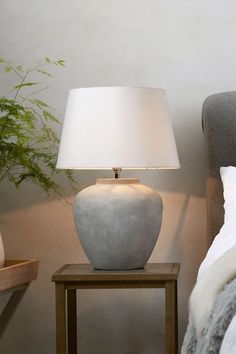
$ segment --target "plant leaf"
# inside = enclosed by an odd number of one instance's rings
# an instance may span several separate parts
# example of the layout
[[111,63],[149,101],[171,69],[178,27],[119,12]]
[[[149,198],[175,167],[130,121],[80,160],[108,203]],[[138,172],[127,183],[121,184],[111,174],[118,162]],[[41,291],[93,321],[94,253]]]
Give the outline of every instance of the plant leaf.
[[30,103],[31,102],[37,105],[38,107],[43,108],[48,108],[49,106],[48,104],[43,101],[39,99],[30,99]]
[[62,66],[65,67],[65,61],[61,59],[60,59],[55,62]]
[[36,71],[42,74],[52,78],[54,76],[48,72],[48,71],[40,69],[39,69]]
[[12,70],[13,69],[9,66],[6,66],[4,70],[6,72],[11,72]]
[[24,87],[38,85],[43,83],[39,82],[28,82],[26,83],[20,84],[15,86],[14,89],[16,89]]
[[61,123],[53,114],[48,111],[44,110],[43,113],[44,116],[46,121],[49,120],[50,120],[59,124],[61,124]]
[[[64,66],[64,60],[60,59],[53,61],[47,57],[40,61],[36,62],[35,66],[28,70],[10,61],[6,61],[0,57],[0,64],[5,63],[4,68],[6,72],[11,71],[18,76],[18,83],[10,93],[17,89],[14,99],[4,97],[0,97],[0,181],[7,179],[18,188],[25,180],[31,180],[37,184],[48,194],[52,191],[60,194],[62,190],[60,186],[53,178],[62,171],[56,170],[56,163],[59,140],[57,135],[52,127],[54,123],[61,123],[54,115],[50,106],[40,98],[30,98],[34,95],[39,94],[43,89],[42,85],[36,89],[29,89],[33,86],[47,83],[35,82],[30,79],[32,73],[41,74],[51,77],[50,71],[40,68],[53,64],[59,66]],[[71,171],[62,172],[64,173],[71,186],[76,185]],[[28,87],[27,94],[23,94],[19,94],[20,89],[24,87]]]

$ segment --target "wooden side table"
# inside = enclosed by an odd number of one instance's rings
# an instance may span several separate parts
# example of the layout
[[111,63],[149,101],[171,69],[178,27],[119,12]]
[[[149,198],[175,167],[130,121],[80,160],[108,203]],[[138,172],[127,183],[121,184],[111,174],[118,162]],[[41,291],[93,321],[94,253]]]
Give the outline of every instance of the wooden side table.
[[166,354],[178,354],[178,327],[177,304],[177,282],[180,266],[178,263],[155,263],[157,264],[148,263],[144,269],[123,271],[106,271],[94,270],[90,264],[70,264],[62,266],[51,278],[55,282],[56,292],[56,354],[77,354],[77,340],[76,289],[106,289],[139,288],[165,288],[165,342]]

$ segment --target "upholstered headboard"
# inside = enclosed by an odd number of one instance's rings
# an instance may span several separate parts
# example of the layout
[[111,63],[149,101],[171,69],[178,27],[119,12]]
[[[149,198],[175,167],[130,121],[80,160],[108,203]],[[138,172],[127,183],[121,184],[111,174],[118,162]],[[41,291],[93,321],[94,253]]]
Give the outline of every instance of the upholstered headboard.
[[207,193],[208,215],[208,245],[210,245],[216,235],[219,231],[223,223],[224,217],[223,202],[224,204],[223,193],[223,189],[219,170],[221,166],[236,166],[236,91],[219,93],[210,96],[204,101],[202,114],[204,135],[207,150],[208,160]]

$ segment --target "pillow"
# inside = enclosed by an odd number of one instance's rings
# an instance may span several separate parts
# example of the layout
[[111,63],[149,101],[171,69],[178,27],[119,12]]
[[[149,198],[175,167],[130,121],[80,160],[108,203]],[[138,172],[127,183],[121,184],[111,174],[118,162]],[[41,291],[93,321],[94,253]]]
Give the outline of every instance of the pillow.
[[236,353],[236,343],[235,339],[236,329],[236,315],[235,315],[232,320],[228,327],[223,340],[222,343],[220,350],[220,354],[223,354]]
[[201,264],[198,273],[198,279],[212,263],[220,257],[227,251],[235,245],[236,245],[236,167],[230,166],[228,167],[221,167],[220,170],[221,177],[223,184],[224,202],[225,200],[224,206],[225,212],[224,219],[224,223],[219,233],[215,238],[210,248],[209,249],[205,258]]

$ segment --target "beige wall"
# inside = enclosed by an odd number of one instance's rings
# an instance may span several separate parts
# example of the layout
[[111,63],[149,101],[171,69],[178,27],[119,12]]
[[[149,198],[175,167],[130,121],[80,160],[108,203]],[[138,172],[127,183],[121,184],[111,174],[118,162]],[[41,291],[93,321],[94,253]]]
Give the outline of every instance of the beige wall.
[[[69,88],[104,85],[124,85],[161,87],[167,90],[181,163],[181,171],[153,171],[142,173],[138,172],[132,173],[145,183],[158,189],[164,200],[164,219],[160,237],[150,261],[181,261],[181,272],[179,282],[179,324],[181,341],[186,324],[188,296],[196,275],[197,268],[206,250],[205,165],[205,157],[201,127],[201,106],[205,97],[214,92],[235,89],[236,78],[235,1],[206,0],[202,1],[186,0],[45,0],[39,1],[21,0],[1,0],[0,31],[1,55],[23,64],[29,64],[46,55],[67,60],[67,68],[56,72],[47,95],[48,101],[56,107],[62,119]],[[0,341],[0,354],[53,354],[55,349],[54,289],[50,279],[52,273],[63,263],[87,261],[76,235],[72,221],[71,202],[74,196],[68,193],[65,200],[54,197],[47,198],[37,187],[27,183],[19,192],[3,183],[0,196],[1,218],[0,225],[8,258],[40,258],[39,279],[31,284]],[[163,353],[163,294],[159,290],[105,291],[82,291],[79,298],[79,346],[81,354],[146,354]],[[94,183],[96,176],[104,176],[104,172],[82,172],[77,174],[81,188]],[[8,85],[7,79],[2,81],[0,92],[5,95]],[[0,298],[0,306],[7,300],[6,296]]]

